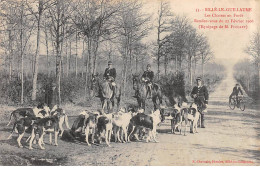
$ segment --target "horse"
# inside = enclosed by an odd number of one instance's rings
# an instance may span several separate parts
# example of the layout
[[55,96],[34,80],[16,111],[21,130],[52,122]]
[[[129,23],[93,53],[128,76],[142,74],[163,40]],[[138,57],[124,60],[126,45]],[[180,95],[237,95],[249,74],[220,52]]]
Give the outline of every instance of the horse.
[[115,93],[114,93],[110,83],[106,80],[103,79],[103,81],[99,76],[99,74],[95,74],[97,75],[92,75],[91,82],[92,82],[91,87],[94,92],[94,93],[98,91],[101,102],[102,110],[104,110],[106,106],[109,114],[111,110],[111,106],[110,106],[112,103],[112,112],[114,109],[115,103],[115,99],[116,101],[117,110],[119,109],[121,98],[121,86],[118,84],[116,84],[115,89]]
[[[148,92],[147,94],[148,90],[147,85],[142,81],[140,76],[138,75],[132,75],[133,77],[133,89],[134,89],[136,94],[135,95],[137,99],[138,105],[140,108],[145,109],[145,102],[147,98]],[[152,92],[152,101],[154,105],[154,110],[159,107],[162,103],[162,92],[161,88],[158,84],[154,83],[152,89],[151,94]],[[159,100],[159,104],[157,103],[157,99]]]

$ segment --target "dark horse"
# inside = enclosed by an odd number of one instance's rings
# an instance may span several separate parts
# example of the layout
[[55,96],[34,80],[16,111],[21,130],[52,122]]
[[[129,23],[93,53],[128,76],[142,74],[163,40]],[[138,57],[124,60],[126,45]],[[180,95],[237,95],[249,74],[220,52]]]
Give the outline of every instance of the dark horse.
[[97,73],[96,75],[92,75],[92,79],[91,80],[92,84],[91,87],[94,92],[95,93],[99,93],[99,96],[101,100],[102,110],[104,110],[107,105],[108,114],[109,112],[110,114],[111,108],[110,104],[112,104],[112,112],[114,109],[115,101],[116,99],[117,109],[117,111],[120,105],[121,93],[121,88],[119,84],[116,84],[115,88],[115,92],[114,94],[112,88],[110,84],[107,80],[100,79],[99,75]]
[[[147,85],[142,81],[140,76],[138,75],[133,75],[133,89],[135,90],[138,104],[140,108],[145,109],[145,102],[147,98],[147,91],[148,93]],[[161,89],[159,85],[154,83],[152,89],[152,100],[154,105],[154,109],[159,108],[162,103],[162,93]],[[157,103],[157,99],[159,100],[159,104]]]

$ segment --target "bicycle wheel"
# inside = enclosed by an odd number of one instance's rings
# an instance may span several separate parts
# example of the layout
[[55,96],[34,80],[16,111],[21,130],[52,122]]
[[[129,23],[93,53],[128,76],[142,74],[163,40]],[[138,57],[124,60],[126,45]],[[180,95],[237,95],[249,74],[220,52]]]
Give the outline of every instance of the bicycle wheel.
[[240,107],[239,105],[240,110],[244,111],[245,109],[245,103],[244,103],[240,101]]
[[230,102],[229,103],[230,110],[231,108],[233,111],[236,105],[235,99],[232,98]]

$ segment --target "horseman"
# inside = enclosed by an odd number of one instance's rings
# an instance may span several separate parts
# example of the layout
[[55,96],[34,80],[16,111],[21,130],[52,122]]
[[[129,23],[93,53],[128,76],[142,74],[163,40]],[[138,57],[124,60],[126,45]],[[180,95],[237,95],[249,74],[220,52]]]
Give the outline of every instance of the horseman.
[[205,128],[205,126],[204,121],[205,121],[204,117],[204,113],[207,112],[207,107],[209,95],[206,86],[202,85],[202,80],[199,76],[196,80],[197,82],[197,86],[194,87],[191,93],[191,97],[194,98],[194,102],[196,105],[200,105],[202,110],[201,110],[200,114],[201,112],[201,128]]
[[115,90],[116,82],[115,84],[116,73],[116,69],[112,67],[112,61],[109,61],[108,64],[108,68],[105,69],[105,72],[103,76],[105,80],[106,79],[108,81],[110,86],[113,91],[113,97],[115,94]]
[[141,80],[146,83],[147,87],[147,91],[148,89],[147,94],[148,98],[151,98],[152,96],[152,89],[153,85],[154,73],[151,69],[151,65],[149,63],[147,66],[147,70],[145,71],[144,72],[142,76]]

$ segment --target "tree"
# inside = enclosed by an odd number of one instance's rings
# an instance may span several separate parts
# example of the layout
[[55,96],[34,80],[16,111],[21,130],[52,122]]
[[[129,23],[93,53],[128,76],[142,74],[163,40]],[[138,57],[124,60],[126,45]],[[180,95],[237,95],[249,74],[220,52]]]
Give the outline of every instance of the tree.
[[49,0],[39,0],[36,3],[38,7],[36,11],[35,12],[33,8],[35,4],[31,2],[29,3],[27,2],[26,4],[28,8],[28,9],[35,18],[37,21],[37,32],[36,49],[34,61],[33,77],[33,81],[32,98],[33,102],[36,98],[37,86],[38,68],[39,56],[40,46],[41,22],[42,16],[44,11],[50,6],[49,2],[51,1]]
[[257,83],[258,91],[260,90],[260,32],[258,29],[258,31],[254,33],[250,41],[248,46],[246,47],[245,52],[251,56],[252,56],[255,64],[258,80],[258,85]]
[[162,55],[161,49],[162,47],[162,40],[165,33],[169,32],[171,25],[171,19],[173,16],[174,15],[170,12],[169,3],[169,2],[160,0],[160,3],[158,13],[158,25],[156,26],[157,28],[157,69],[158,81],[160,78],[160,59]]
[[52,7],[48,9],[48,14],[51,20],[50,29],[51,36],[53,37],[54,41],[55,52],[56,58],[56,83],[58,91],[58,104],[62,103],[61,102],[61,93],[60,95],[61,89],[61,83],[60,85],[61,79],[61,59],[62,47],[64,39],[66,39],[71,34],[67,34],[65,27],[68,22],[70,15],[73,12],[70,8],[71,1],[67,0],[55,0]]
[[140,44],[141,40],[147,35],[150,28],[149,24],[150,16],[145,15],[141,11],[143,4],[137,1],[138,0],[132,0],[134,1],[128,0],[130,1],[124,1],[124,3],[122,9],[116,17],[115,20],[115,24],[117,28],[118,39],[119,47],[120,47],[119,51],[122,57],[123,61],[123,72],[122,76],[123,80],[123,92],[125,95],[127,81],[128,71],[132,73],[133,56],[134,50],[135,49],[137,44]]
[[186,34],[185,43],[185,51],[187,55],[187,60],[188,64],[187,66],[188,74],[190,85],[191,87],[193,82],[192,65],[192,61],[194,58],[195,60],[198,55],[200,46],[201,46],[202,42],[202,35],[197,33],[196,29],[190,26],[188,33]]
[[73,3],[72,7],[75,11],[72,16],[72,20],[79,33],[83,36],[87,46],[87,51],[88,55],[86,59],[87,60],[86,69],[86,79],[85,77],[86,87],[85,93],[87,96],[87,89],[89,88],[88,83],[92,73],[95,74],[96,70],[96,66],[97,54],[99,46],[101,41],[106,40],[105,36],[112,33],[114,28],[111,28],[110,19],[112,17],[118,12],[120,4],[121,3],[117,4],[116,1],[106,0],[78,0],[77,3]]
[[2,7],[6,6],[5,10],[8,10],[3,13],[4,19],[7,25],[7,28],[9,40],[8,44],[10,51],[9,56],[10,54],[10,61],[9,66],[10,69],[9,80],[11,80],[12,74],[12,67],[13,63],[12,63],[14,50],[16,50],[18,56],[17,60],[18,64],[18,76],[20,81],[21,79],[21,88],[20,103],[23,104],[24,100],[24,57],[26,53],[26,49],[34,27],[35,23],[30,17],[27,12],[25,8],[25,1],[23,0],[19,3],[12,1],[7,2],[3,1],[1,5]]
[[206,63],[207,62],[212,59],[213,55],[213,53],[210,48],[208,41],[208,39],[207,38],[203,36],[202,38],[202,42],[200,47],[199,50],[201,62],[201,70],[203,80],[204,78],[204,66]]

